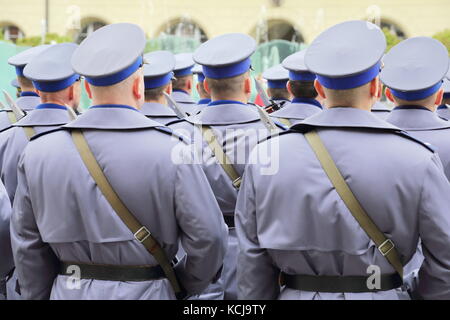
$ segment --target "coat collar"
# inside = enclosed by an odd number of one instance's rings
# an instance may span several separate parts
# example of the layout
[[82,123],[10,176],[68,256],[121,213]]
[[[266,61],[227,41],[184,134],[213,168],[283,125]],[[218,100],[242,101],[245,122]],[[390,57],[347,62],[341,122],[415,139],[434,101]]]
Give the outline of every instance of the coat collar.
[[293,102],[279,110],[271,114],[272,117],[293,119],[302,120],[322,111],[322,109],[315,105],[308,103]]
[[41,104],[35,108],[37,109],[31,111],[23,118],[13,125],[18,127],[31,126],[61,126],[69,122],[70,119],[67,108],[63,106],[52,104]]
[[441,129],[450,128],[450,122],[442,119],[434,112],[422,107],[410,106],[400,106],[393,109],[390,114],[387,118],[386,121],[399,127],[404,130],[409,131],[417,131],[434,130]]
[[194,124],[213,125],[225,125],[245,123],[256,121],[260,119],[258,112],[249,105],[236,102],[224,101],[224,103],[220,103],[220,101],[216,101],[207,106],[198,114],[192,117],[187,118],[186,120]]
[[334,108],[326,109],[308,118],[299,124],[291,127],[300,129],[305,126],[322,127],[354,128],[364,128],[383,129],[399,131],[399,128],[386,122],[369,112],[364,110],[348,107],[332,107]]
[[389,112],[391,111],[385,104],[380,101],[376,101],[371,110],[373,112]]
[[136,109],[129,106],[117,105],[99,105],[97,106],[92,106],[75,120],[62,127],[66,128],[93,129],[115,130],[138,129],[149,128],[161,126],[161,124],[146,117]]
[[191,96],[187,93],[183,91],[179,90],[174,90],[171,95],[174,100],[179,103],[191,104],[195,104],[195,102]]
[[39,96],[21,96],[16,100],[16,104],[23,110],[27,111],[28,110],[32,110],[36,107],[41,104],[41,100]]
[[177,117],[175,113],[172,109],[167,106],[157,103],[150,102],[146,102],[140,109],[141,113],[145,115],[145,116],[149,116],[160,117],[158,116],[165,117]]

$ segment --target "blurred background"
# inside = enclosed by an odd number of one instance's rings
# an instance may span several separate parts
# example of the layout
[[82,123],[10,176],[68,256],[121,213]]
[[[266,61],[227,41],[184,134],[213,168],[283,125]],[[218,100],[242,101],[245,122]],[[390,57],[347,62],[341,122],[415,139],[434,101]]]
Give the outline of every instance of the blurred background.
[[[131,22],[140,25],[146,33],[148,38],[146,52],[157,50],[168,50],[175,53],[192,52],[203,42],[215,36],[230,32],[243,32],[252,36],[258,41],[258,48],[252,59],[254,76],[259,77],[264,70],[279,63],[287,56],[305,47],[323,30],[335,24],[346,20],[359,19],[370,21],[380,26],[387,36],[388,49],[403,39],[416,36],[432,36],[444,43],[450,51],[450,0],[308,0],[190,0],[0,0],[0,87],[14,94],[15,90],[9,83],[15,76],[14,68],[7,64],[7,58],[29,47],[45,43],[75,42],[79,43],[91,33],[104,25],[120,22]],[[83,107],[89,106],[89,101],[84,94]]]

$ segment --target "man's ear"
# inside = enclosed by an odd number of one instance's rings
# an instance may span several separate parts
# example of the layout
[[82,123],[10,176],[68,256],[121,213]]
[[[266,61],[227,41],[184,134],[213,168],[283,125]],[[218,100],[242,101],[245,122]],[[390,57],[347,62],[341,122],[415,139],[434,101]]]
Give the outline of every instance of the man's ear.
[[205,79],[203,83],[203,86],[205,90],[208,94],[211,94],[210,88],[208,83],[208,79]]
[[437,96],[436,97],[435,105],[439,106],[440,105],[442,104],[444,92],[443,89],[440,89],[438,92]]
[[72,101],[74,98],[74,92],[75,88],[73,84],[72,86],[69,87],[68,95],[69,101]]
[[141,91],[141,82],[142,82],[140,77],[136,77],[133,82],[133,93],[134,97],[138,100],[141,99],[142,96]]
[[193,78],[191,77],[187,82],[187,88],[189,91],[192,90],[193,82]]
[[173,94],[172,93],[173,87],[172,88],[172,83],[171,81],[165,90],[165,92],[169,95]]
[[326,99],[326,97],[325,92],[323,87],[318,80],[315,80],[314,82],[314,86],[318,94],[322,99]]
[[91,99],[92,101],[93,97],[92,99],[92,94],[90,86],[88,82],[86,81],[84,81],[85,89],[90,100]]
[[39,95],[40,97],[41,95],[41,91],[40,91],[37,89],[33,90],[35,91],[35,93]]
[[381,98],[381,82],[380,82],[378,77],[377,77],[371,81],[370,84],[370,92],[371,96],[377,98],[377,99]]
[[250,94],[252,89],[251,84],[251,78],[249,77],[247,77],[244,82],[244,86],[245,94]]
[[386,87],[385,92],[385,94],[388,100],[395,103],[393,95],[391,91],[388,87]]
[[291,83],[289,80],[286,84],[286,88],[290,95],[293,96],[291,87]]

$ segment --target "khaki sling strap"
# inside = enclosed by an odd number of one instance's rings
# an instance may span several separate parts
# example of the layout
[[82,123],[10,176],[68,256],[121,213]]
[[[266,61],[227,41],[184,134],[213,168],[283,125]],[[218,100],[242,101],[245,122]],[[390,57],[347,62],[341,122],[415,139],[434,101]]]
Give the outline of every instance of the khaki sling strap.
[[292,125],[291,121],[289,119],[285,118],[278,118],[278,119],[280,122],[288,127],[291,127]]
[[73,130],[71,134],[75,145],[82,159],[90,174],[106,199],[119,217],[134,235],[134,236],[149,252],[156,260],[163,270],[168,280],[169,280],[176,295],[180,299],[185,295],[179,283],[174,270],[171,265],[163,249],[147,228],[140,223],[124,204],[110,184],[90,148],[81,130]]
[[207,141],[208,145],[221,166],[231,180],[233,185],[237,189],[239,189],[241,184],[242,179],[232,164],[229,158],[225,153],[222,148],[212,130],[209,126],[199,126],[205,140]]
[[[23,127],[23,129],[25,132],[25,134],[29,140],[36,134],[35,130],[31,127]],[[13,111],[11,110],[6,110],[10,123],[13,124],[17,123],[17,119]]]
[[341,198],[353,216],[372,241],[376,244],[380,252],[388,261],[400,276],[403,278],[403,266],[400,260],[399,255],[392,240],[388,239],[379,229],[365,211],[345,181],[328,151],[316,131],[311,131],[306,133],[305,132],[305,137],[313,150],[327,175]]

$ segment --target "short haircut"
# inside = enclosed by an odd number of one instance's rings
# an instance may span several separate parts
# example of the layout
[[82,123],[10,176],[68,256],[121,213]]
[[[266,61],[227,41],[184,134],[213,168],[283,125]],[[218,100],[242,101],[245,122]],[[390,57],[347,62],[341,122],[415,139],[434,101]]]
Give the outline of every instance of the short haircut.
[[27,78],[22,76],[18,76],[18,82],[21,87],[30,88],[30,87],[34,87],[32,81]]
[[317,98],[318,94],[314,86],[314,81],[295,81],[291,80],[289,81],[290,85],[290,88],[291,92],[295,99],[296,98],[302,98],[313,99]]
[[149,89],[145,89],[145,101],[152,101],[159,100],[163,95],[163,94],[169,85],[170,84],[166,84],[166,85],[155,88]]
[[172,81],[172,85],[174,90],[185,90],[187,83],[190,78],[192,78],[192,75],[186,75],[188,76],[183,76],[179,77],[175,76],[177,78],[173,80]]
[[290,100],[290,94],[287,88],[268,88],[268,93],[272,100],[281,99]]
[[198,82],[198,86],[197,88],[198,92],[201,97],[203,96],[204,97],[210,97],[210,94],[206,91],[204,87],[204,83],[202,82]]
[[245,80],[248,75],[248,72],[244,72],[246,73],[234,77],[228,78],[218,79],[206,78],[205,81],[207,80],[210,91],[215,95],[224,96],[229,95],[233,95],[244,90],[244,86]]

